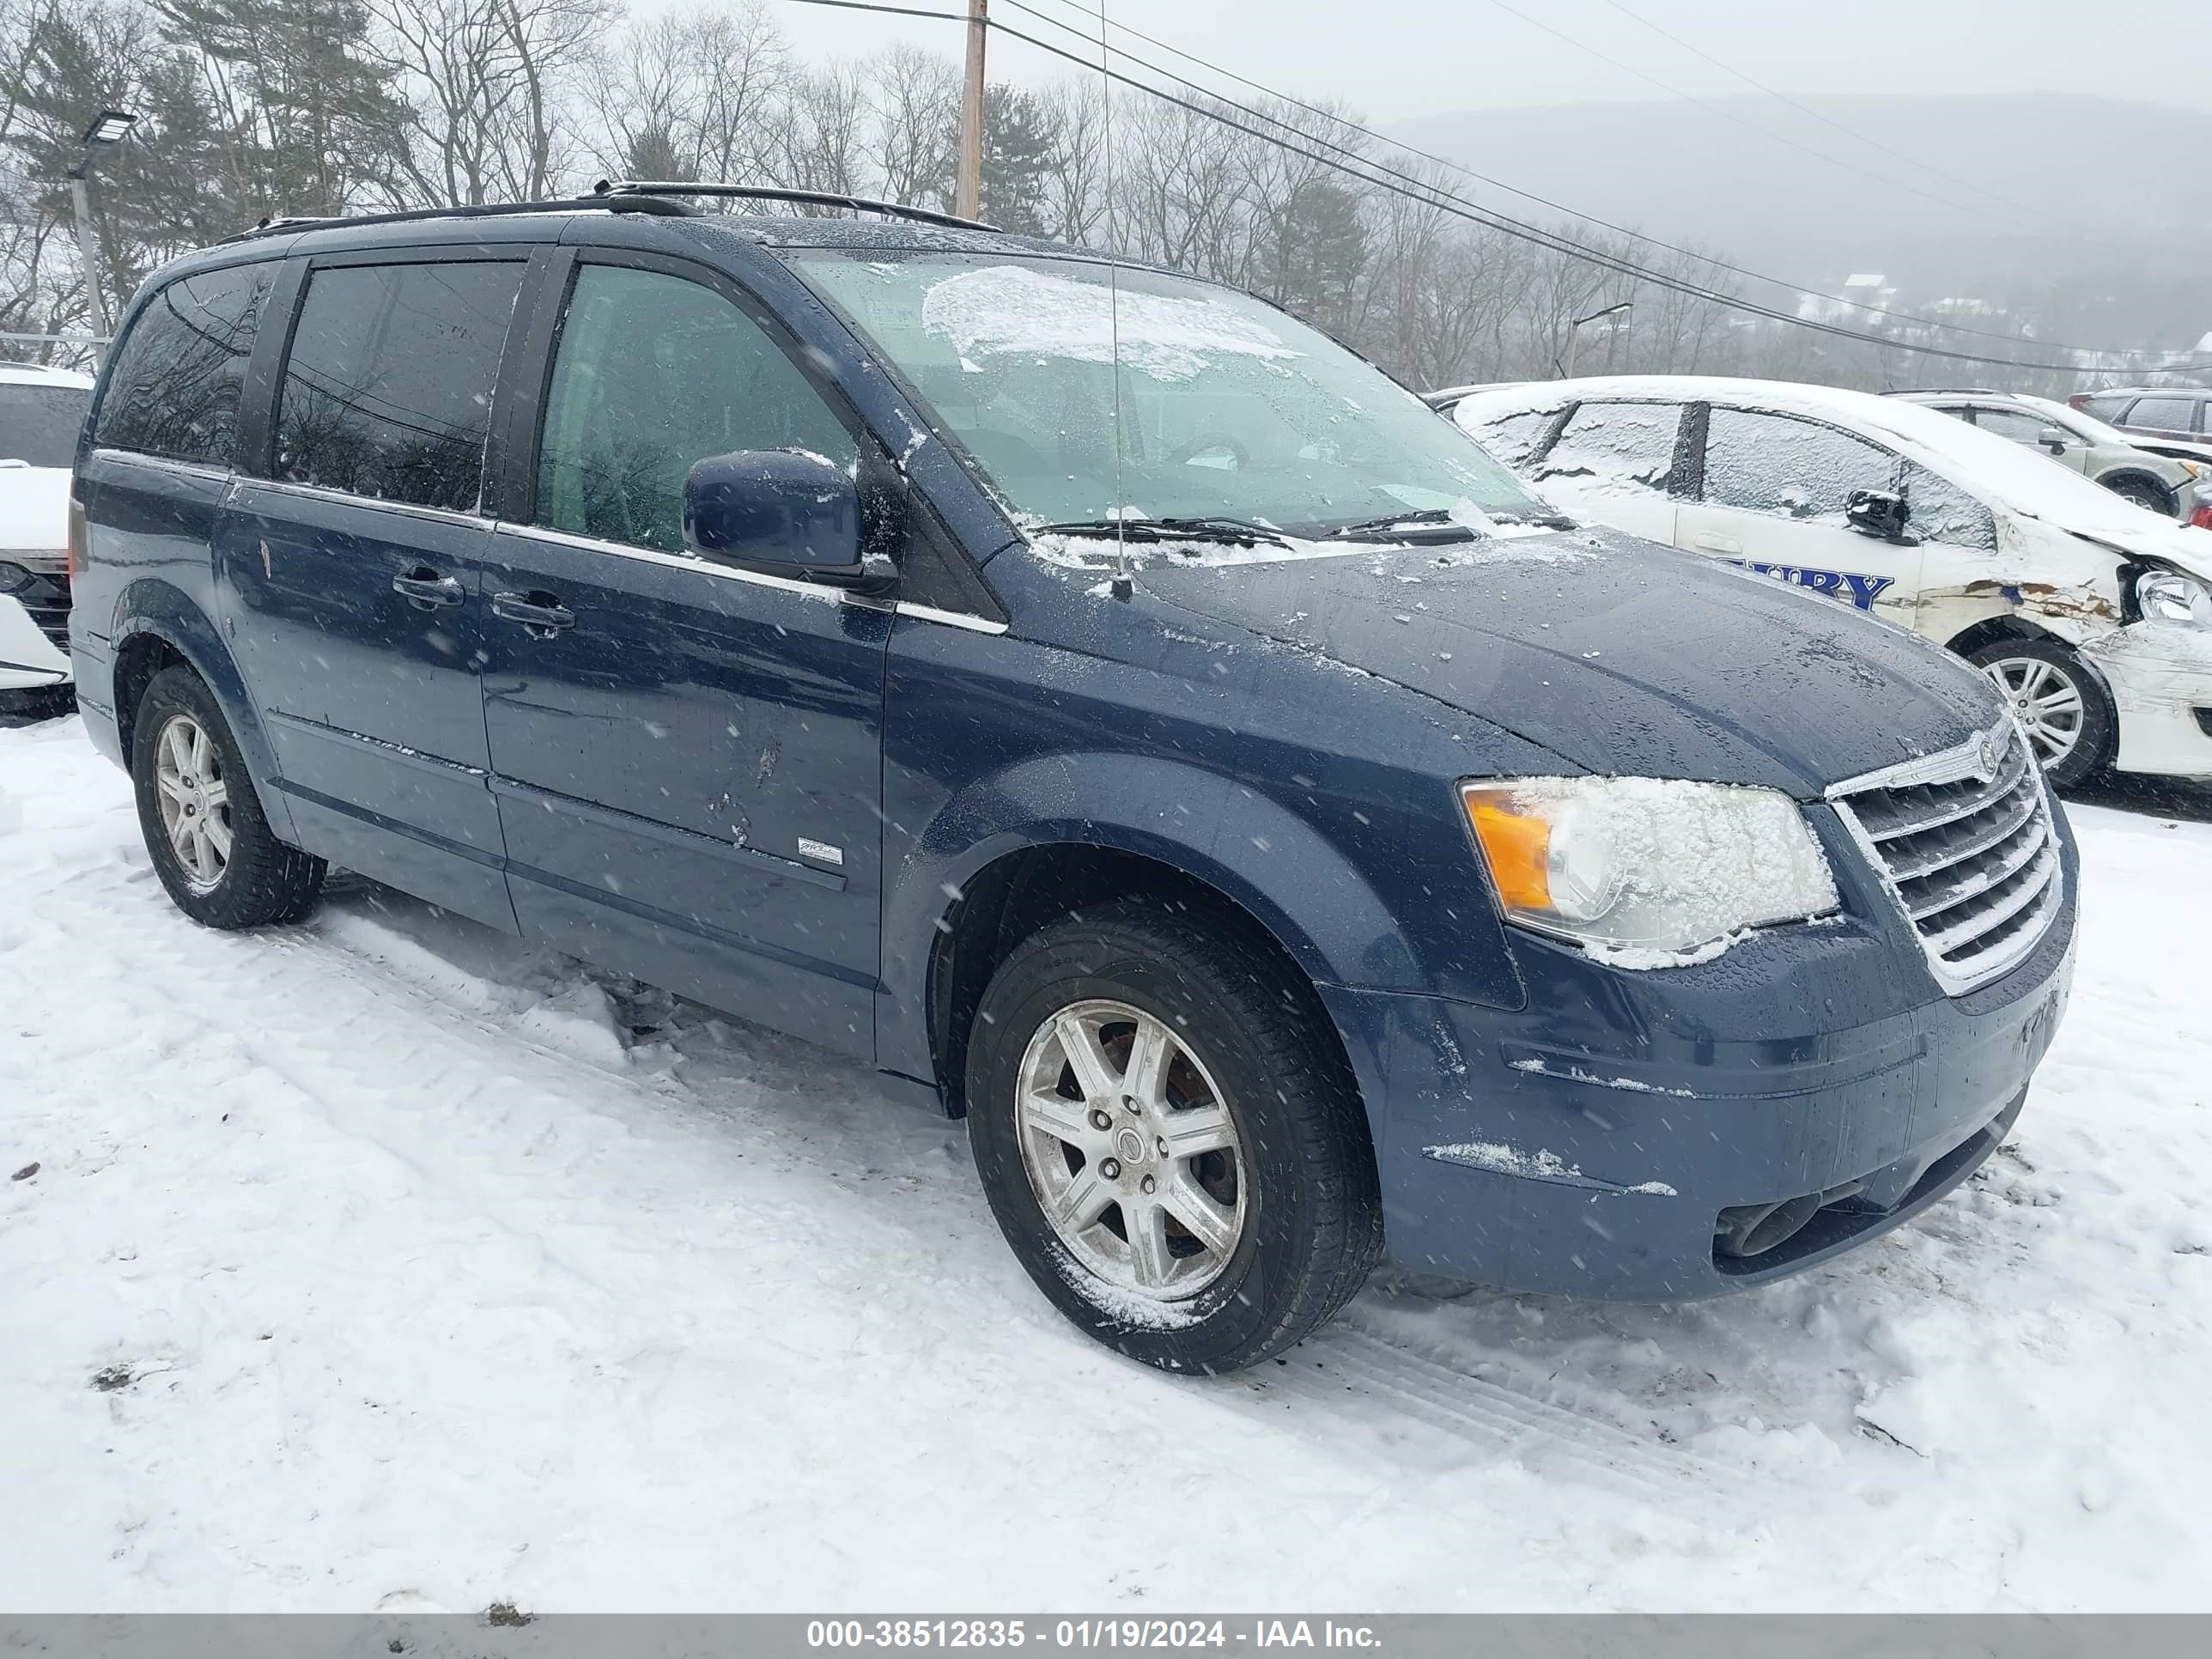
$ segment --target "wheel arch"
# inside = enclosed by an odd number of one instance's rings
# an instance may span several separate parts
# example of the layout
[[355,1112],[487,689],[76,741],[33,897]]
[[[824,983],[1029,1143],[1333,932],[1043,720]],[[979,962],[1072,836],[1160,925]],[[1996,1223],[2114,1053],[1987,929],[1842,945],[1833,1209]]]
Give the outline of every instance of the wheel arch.
[[894,1072],[935,1079],[944,1108],[959,1115],[969,1022],[993,969],[1019,939],[1051,920],[1105,897],[1143,892],[1166,906],[1201,909],[1251,939],[1284,967],[1342,1053],[1344,1042],[1315,986],[1350,982],[1406,990],[1430,988],[1393,917],[1351,860],[1311,825],[1255,790],[1190,766],[1123,755],[1037,761],[963,793],[938,814],[896,867],[902,875],[885,893],[884,950],[885,985],[921,986],[920,1001],[888,995],[879,1007],[878,1063]]
[[294,830],[283,793],[265,786],[276,774],[274,752],[234,661],[213,622],[192,599],[172,585],[155,578],[131,582],[118,597],[111,634],[110,668],[115,717],[124,754],[128,757],[138,706],[153,678],[168,665],[189,666],[214,696],[248,764],[263,811],[280,837],[293,841]]

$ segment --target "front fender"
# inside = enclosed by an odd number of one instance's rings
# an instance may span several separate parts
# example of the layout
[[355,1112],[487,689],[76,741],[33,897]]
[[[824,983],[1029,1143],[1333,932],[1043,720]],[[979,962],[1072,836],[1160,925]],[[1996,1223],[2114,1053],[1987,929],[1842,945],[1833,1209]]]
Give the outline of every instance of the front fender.
[[[1252,784],[1184,763],[1131,752],[1090,751],[1031,757],[970,781],[912,834],[901,860],[887,856],[883,938],[884,1002],[878,1024],[879,1065],[920,1077],[932,1074],[925,999],[930,958],[948,912],[969,884],[1001,858],[1043,845],[1098,848],[1146,857],[1215,889],[1266,927],[1316,984],[1431,994],[1441,988],[1437,965],[1419,957],[1406,932],[1347,849]],[[1525,995],[1509,954],[1502,950],[1457,956],[1444,984],[1463,992],[1471,973],[1495,1003],[1516,1006]]]
[[191,597],[166,580],[143,577],[129,583],[118,597],[110,635],[110,686],[126,765],[130,751],[131,732],[121,729],[120,679],[133,640],[149,635],[158,637],[184,658],[214,695],[246,759],[263,812],[279,838],[294,842],[295,836],[285,794],[268,786],[277,775],[274,751],[235,663],[216,624]]

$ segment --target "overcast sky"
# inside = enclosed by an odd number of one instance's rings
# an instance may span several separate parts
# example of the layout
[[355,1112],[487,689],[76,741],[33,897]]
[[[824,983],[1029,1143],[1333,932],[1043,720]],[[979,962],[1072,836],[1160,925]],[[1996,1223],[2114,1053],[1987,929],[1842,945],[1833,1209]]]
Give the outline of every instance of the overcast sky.
[[[1348,99],[1375,121],[1477,107],[1668,97],[1637,72],[1695,97],[1756,94],[1743,81],[1635,21],[1640,15],[1741,73],[1788,93],[1994,93],[2060,90],[2212,109],[2212,0],[1107,0],[1109,18],[1297,96]],[[792,39],[808,57],[862,55],[897,37],[957,52],[962,29],[768,0]],[[1017,41],[994,38],[994,72],[1026,80],[1061,70]],[[1021,0],[1034,9],[1096,30],[1096,0]],[[1016,27],[1066,42],[1008,0],[993,0],[994,13]],[[892,0],[896,3],[964,13],[966,0]]]

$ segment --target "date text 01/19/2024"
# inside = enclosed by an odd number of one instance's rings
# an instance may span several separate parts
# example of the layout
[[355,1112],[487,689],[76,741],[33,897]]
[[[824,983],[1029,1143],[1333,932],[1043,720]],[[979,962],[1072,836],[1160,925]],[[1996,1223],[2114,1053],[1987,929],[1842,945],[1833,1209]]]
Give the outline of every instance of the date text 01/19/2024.
[[1372,1649],[1380,1645],[1379,1634],[1367,1625],[1325,1620],[1125,1618],[1010,1619],[810,1620],[805,1639],[810,1648],[1016,1649],[1031,1645],[1057,1649]]

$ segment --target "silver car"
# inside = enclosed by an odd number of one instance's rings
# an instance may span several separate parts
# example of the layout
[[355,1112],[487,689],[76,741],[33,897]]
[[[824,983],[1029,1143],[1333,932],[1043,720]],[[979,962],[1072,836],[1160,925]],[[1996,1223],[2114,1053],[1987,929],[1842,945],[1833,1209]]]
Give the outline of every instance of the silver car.
[[2042,450],[2055,460],[2139,506],[2182,521],[2212,528],[2212,464],[2152,453],[2126,434],[2064,404],[2027,394],[1974,391],[1928,391],[1893,393],[1895,398],[1930,406],[2012,441]]

